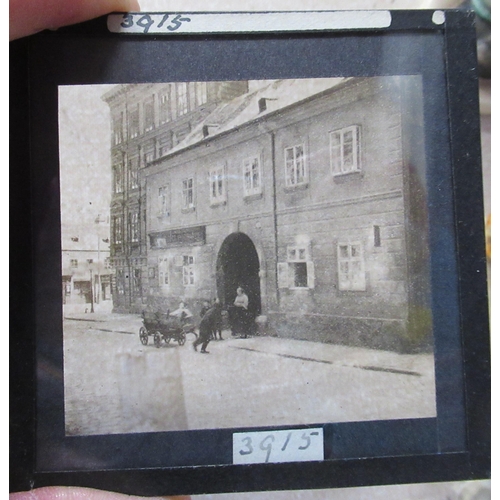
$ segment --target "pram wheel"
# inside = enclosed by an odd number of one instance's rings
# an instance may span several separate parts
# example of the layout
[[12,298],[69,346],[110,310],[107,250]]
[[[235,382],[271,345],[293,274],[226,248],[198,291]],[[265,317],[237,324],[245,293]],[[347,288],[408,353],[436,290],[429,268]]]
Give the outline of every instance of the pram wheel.
[[145,327],[141,327],[139,331],[139,335],[140,339],[141,342],[144,346],[148,344],[148,333]]

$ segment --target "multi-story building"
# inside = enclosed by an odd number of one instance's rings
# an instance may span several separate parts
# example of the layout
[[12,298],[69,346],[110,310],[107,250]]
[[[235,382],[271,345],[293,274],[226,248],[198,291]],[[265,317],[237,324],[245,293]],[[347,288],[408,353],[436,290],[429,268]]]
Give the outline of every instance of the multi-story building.
[[79,312],[110,311],[112,307],[112,299],[113,271],[110,266],[109,218],[101,221],[98,217],[93,227],[85,224],[62,224],[62,293],[64,309],[69,312]]
[[[204,300],[218,296],[226,306],[233,303],[238,285],[246,288],[252,312],[265,323],[267,332],[295,338],[359,344],[375,347],[405,349],[430,341],[430,324],[425,163],[421,82],[418,77],[376,77],[262,82],[261,86],[218,105],[195,124],[177,144],[169,143],[169,149],[139,164],[141,192],[137,199],[141,228],[135,231],[133,212],[113,219],[113,255],[117,263],[117,288],[121,248],[128,258],[139,259],[143,302],[167,309],[183,300],[196,311]],[[126,151],[120,162],[114,145],[114,167],[135,162]],[[120,193],[116,189],[111,213],[116,214]],[[162,140],[156,133],[149,139],[158,146]],[[112,108],[112,115],[124,124],[124,118]],[[157,95],[159,87],[150,86],[150,95]],[[139,91],[132,88],[124,89],[124,95]],[[125,238],[124,220],[128,224]]]
[[248,91],[248,82],[181,82],[158,85],[118,85],[104,95],[103,100],[109,105],[111,113],[111,159],[113,173],[111,211],[112,233],[111,260],[116,272],[116,285],[113,298],[115,311],[141,311],[146,303],[148,294],[147,279],[147,252],[146,223],[147,213],[145,183],[140,174],[146,165],[163,156],[185,138],[197,124],[201,122],[219,105]]

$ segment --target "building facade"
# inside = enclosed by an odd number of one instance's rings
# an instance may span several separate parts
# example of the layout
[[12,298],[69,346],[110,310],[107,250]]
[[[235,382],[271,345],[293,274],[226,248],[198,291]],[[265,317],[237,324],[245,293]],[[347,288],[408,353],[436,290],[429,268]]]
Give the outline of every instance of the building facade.
[[146,165],[163,156],[185,138],[197,124],[201,122],[219,105],[247,91],[247,82],[191,82],[156,85],[120,85],[105,94],[102,99],[109,105],[111,113],[111,162],[112,166],[111,237],[111,261],[116,273],[116,285],[113,296],[114,310],[118,312],[139,312],[146,306],[148,294],[147,235],[146,222],[147,216],[145,181],[141,174]]
[[[197,312],[203,300],[218,296],[226,307],[233,303],[237,286],[243,286],[249,298],[250,308],[267,333],[287,337],[406,350],[430,343],[429,276],[425,190],[425,151],[423,141],[422,91],[417,77],[380,77],[269,81],[215,106],[162,155],[139,164],[141,229],[136,236],[129,212],[127,238],[116,217],[112,221],[112,251],[119,277],[120,245],[136,244],[137,256],[129,250],[130,258],[141,258],[140,284],[143,302],[163,309],[175,307],[181,299]],[[117,195],[111,213],[116,213]],[[160,145],[159,135],[152,142]]]
[[65,312],[77,312],[112,311],[112,293],[114,274],[110,262],[109,217],[102,220],[96,218],[97,223],[93,226],[81,224],[63,224],[62,229],[62,301]]

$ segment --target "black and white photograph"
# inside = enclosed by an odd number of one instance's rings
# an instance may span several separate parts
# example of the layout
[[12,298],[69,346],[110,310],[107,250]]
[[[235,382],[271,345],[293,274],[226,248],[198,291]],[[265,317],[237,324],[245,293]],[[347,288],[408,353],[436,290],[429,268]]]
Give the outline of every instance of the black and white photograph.
[[61,297],[63,309],[65,436],[77,436],[231,428],[251,428],[437,417],[431,301],[429,233],[422,78],[416,75],[265,80],[175,82],[136,84],[59,86],[59,142],[61,209]]

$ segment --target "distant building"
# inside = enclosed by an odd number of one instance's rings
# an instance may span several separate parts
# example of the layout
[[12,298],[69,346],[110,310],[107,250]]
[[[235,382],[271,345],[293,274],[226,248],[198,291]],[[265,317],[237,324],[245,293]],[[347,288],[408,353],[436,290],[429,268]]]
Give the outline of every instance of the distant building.
[[93,226],[73,224],[71,225],[63,224],[62,229],[62,292],[63,304],[66,311],[77,312],[82,312],[94,310],[111,310],[112,302],[112,292],[114,273],[110,265],[109,216],[107,220],[103,220]]
[[422,89],[418,77],[381,77],[267,81],[252,92],[235,91],[223,103],[218,102],[184,126],[182,134],[178,121],[161,129],[161,102],[180,110],[179,85],[190,102],[196,102],[196,84],[171,84],[178,96],[162,97],[161,85],[121,87],[104,96],[111,109],[115,139],[112,152],[115,183],[112,207],[112,256],[116,271],[115,309],[137,311],[146,303],[165,309],[175,307],[181,299],[197,311],[204,299],[218,296],[227,307],[233,303],[237,286],[245,287],[252,311],[269,333],[288,337],[407,350],[430,342],[429,284],[422,104]]
[[111,111],[111,157],[113,173],[111,212],[112,231],[111,260],[116,273],[116,288],[114,292],[114,310],[123,312],[143,310],[148,298],[147,232],[146,223],[147,213],[145,179],[140,175],[146,165],[163,156],[180,142],[218,106],[248,91],[248,82],[192,82],[152,85],[121,85],[114,88],[103,96],[103,100],[108,103]]

